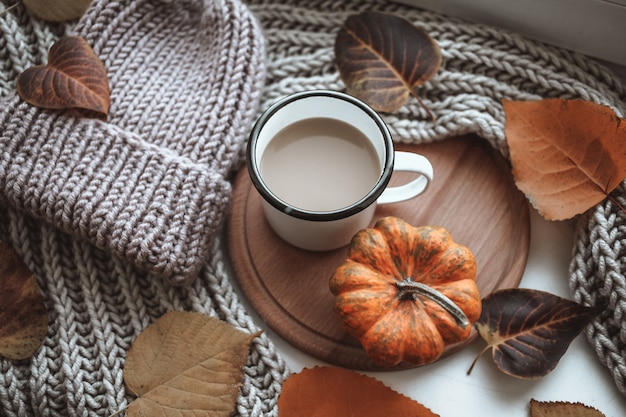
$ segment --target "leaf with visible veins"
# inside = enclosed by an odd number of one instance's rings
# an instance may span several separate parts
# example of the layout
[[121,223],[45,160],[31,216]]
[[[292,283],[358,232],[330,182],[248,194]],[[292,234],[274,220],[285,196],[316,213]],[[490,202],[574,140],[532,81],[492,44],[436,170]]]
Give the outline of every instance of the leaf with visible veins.
[[129,392],[138,397],[128,407],[128,416],[195,416],[200,414],[218,417],[228,417],[234,412],[243,374],[243,367],[247,362],[251,341],[259,335],[245,333],[222,321],[199,313],[172,311],[161,317],[142,332],[129,350],[124,369],[124,380]]
[[513,176],[517,186],[528,198],[541,215],[548,220],[564,220],[580,214],[606,198],[626,177],[626,124],[610,107],[583,100],[546,99],[534,101],[503,101],[506,118],[505,128],[506,138],[509,145]]
[[107,73],[103,64],[85,40],[77,35],[58,40],[51,48],[49,54],[48,64],[31,67],[21,73],[17,80],[17,93],[25,101],[34,106],[49,109],[79,109],[96,112],[106,118],[110,105],[110,92]]
[[591,319],[601,311],[602,307],[588,307],[543,291],[519,288],[497,290],[482,300],[482,313],[475,326],[479,334],[488,344],[475,360],[468,371],[469,374],[477,360],[485,351],[492,349],[492,357],[497,367],[506,374],[522,379],[535,379],[546,375],[554,369],[572,341],[588,323]]
[[342,79],[348,93],[364,101],[377,111],[394,112],[406,103],[411,94],[418,99],[430,117],[435,118],[421,101],[417,92],[418,87],[435,76],[441,66],[442,56],[438,44],[423,30],[401,17],[386,13],[372,11],[368,11],[348,17],[339,32],[335,42],[335,59]]

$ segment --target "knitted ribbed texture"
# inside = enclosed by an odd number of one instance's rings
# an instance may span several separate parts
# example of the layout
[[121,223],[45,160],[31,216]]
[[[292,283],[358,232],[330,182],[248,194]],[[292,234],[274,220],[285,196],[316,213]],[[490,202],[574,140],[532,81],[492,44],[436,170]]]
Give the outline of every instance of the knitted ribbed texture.
[[[50,327],[44,346],[30,361],[18,363],[0,359],[0,416],[109,416],[129,404],[123,381],[123,365],[129,346],[146,326],[170,310],[198,311],[221,319],[247,332],[259,331],[238,300],[224,265],[219,239],[214,234],[220,225],[230,196],[229,180],[257,109],[264,75],[263,40],[258,24],[246,7],[236,0],[178,1],[97,1],[78,25],[49,25],[30,17],[21,5],[0,17],[0,189],[4,204],[0,204],[0,241],[8,242],[34,272],[46,298]],[[39,110],[19,102],[15,95],[15,79],[26,68],[46,61],[48,48],[60,35],[82,33],[107,67],[112,92],[109,122],[75,118],[63,112]],[[237,407],[241,416],[275,414],[277,396],[287,370],[266,335],[254,339]],[[191,280],[188,286],[171,285]]]
[[[98,2],[86,14],[74,31],[86,38],[107,69],[111,91],[111,107],[108,122],[76,117],[73,113],[41,110],[25,103],[12,91],[0,105],[0,195],[5,202],[49,223],[64,231],[129,260],[140,267],[178,283],[184,283],[194,278],[207,255],[210,241],[221,223],[231,192],[227,178],[255,113],[264,74],[262,36],[250,14],[233,3],[190,0],[181,2],[148,1]],[[4,40],[12,48],[19,49],[23,40],[17,37]]]
[[[236,296],[226,264],[223,244],[216,238],[197,280],[188,286],[176,286],[134,267],[135,263],[89,244],[24,214],[25,210],[0,205],[0,240],[10,243],[36,273],[50,312],[50,330],[43,349],[30,361],[18,364],[0,360],[0,416],[106,416],[128,403],[122,380],[123,363],[129,345],[147,325],[168,310],[187,310],[203,312],[250,331],[257,329]],[[415,100],[393,115],[384,115],[396,140],[415,143],[433,141],[464,133],[477,133],[507,156],[501,98],[578,97],[613,106],[622,116],[626,111],[624,87],[606,70],[587,58],[520,38],[496,29],[468,23],[390,3],[358,0],[332,1],[252,0],[247,4],[264,29],[266,41],[267,74],[260,107],[264,108],[283,95],[307,89],[322,88],[344,90],[334,64],[333,45],[336,31],[349,14],[368,9],[383,10],[403,15],[432,34],[441,46],[445,61],[439,74],[421,89],[422,98],[438,118],[431,123]],[[573,294],[580,294],[582,287],[590,295],[584,299],[592,304],[612,288],[614,301],[607,310],[606,321],[589,334],[591,341],[603,340],[599,353],[613,352],[607,365],[612,372],[624,376],[624,370],[616,366],[616,357],[623,359],[624,340],[617,336],[624,323],[618,292],[624,293],[624,267],[620,265],[619,242],[625,230],[622,218],[608,202],[591,211],[580,223],[572,274]],[[67,30],[29,19],[20,7],[0,18],[0,97],[12,96],[18,72],[45,59],[49,43]],[[277,416],[276,400],[288,371],[268,338],[264,335],[254,340],[236,413],[245,416]],[[134,104],[121,113],[114,108],[115,118],[108,122],[114,132],[127,132],[134,123],[132,139],[139,137],[165,155],[164,149],[196,162],[202,159],[201,143],[190,157],[195,128],[183,127],[193,133],[172,138],[149,139],[167,130],[166,120],[147,121],[150,116],[140,112],[130,116]],[[131,37],[132,27],[124,26],[129,33],[108,44],[96,34],[85,33],[100,54],[134,53],[123,46]],[[122,14],[102,11],[81,25],[103,28],[98,19],[122,20]],[[232,155],[203,163],[240,165],[243,153],[239,147],[239,157]],[[140,96],[163,97],[146,83],[138,81],[123,88],[147,88]],[[107,63],[119,77],[131,77],[121,60]],[[206,111],[204,121],[218,127],[222,114]],[[232,11],[241,10],[234,1],[222,1],[211,7],[223,5]],[[149,26],[144,13],[133,13],[134,18]],[[179,13],[184,13],[186,2],[172,2]],[[160,53],[161,46],[142,50],[147,55]],[[199,111],[195,103],[186,110],[192,113]],[[132,2],[127,8],[139,8],[142,2]],[[149,124],[155,127],[154,136],[148,134]],[[623,187],[616,195],[623,202]],[[170,19],[181,18],[173,11]],[[129,212],[140,220],[143,215]],[[246,94],[259,93],[250,88]]]
[[[570,288],[576,300],[587,305],[607,305],[604,313],[587,328],[586,334],[602,363],[610,369],[619,390],[626,395],[626,215],[615,203],[608,199],[586,213],[579,219],[576,231],[576,242],[570,267]],[[612,195],[622,208],[626,208],[626,187],[623,182]]]

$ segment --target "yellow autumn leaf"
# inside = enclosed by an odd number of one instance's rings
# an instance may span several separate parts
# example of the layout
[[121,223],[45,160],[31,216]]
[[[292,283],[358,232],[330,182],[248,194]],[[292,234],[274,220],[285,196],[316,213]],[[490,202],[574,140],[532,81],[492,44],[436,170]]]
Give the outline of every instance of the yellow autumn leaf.
[[234,410],[243,374],[243,366],[247,361],[250,343],[258,334],[245,333],[218,319],[198,313],[175,311],[165,314],[142,332],[129,350],[124,369],[124,381],[129,391],[137,397],[128,407],[127,416],[193,416],[201,415],[229,417]]

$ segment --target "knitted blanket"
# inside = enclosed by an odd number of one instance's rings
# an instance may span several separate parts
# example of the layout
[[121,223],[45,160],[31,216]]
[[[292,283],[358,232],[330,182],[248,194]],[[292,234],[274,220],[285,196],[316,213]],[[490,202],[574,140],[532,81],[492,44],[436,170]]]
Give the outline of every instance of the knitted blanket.
[[[439,74],[421,88],[421,98],[438,119],[430,121],[419,104],[412,101],[395,114],[384,116],[396,141],[414,143],[435,141],[475,132],[508,157],[501,99],[580,98],[611,106],[622,117],[626,112],[626,89],[612,73],[584,56],[534,42],[503,31],[388,2],[352,0],[337,2],[322,0],[249,0],[245,7],[236,0],[197,1],[96,1],[79,23],[51,24],[32,18],[21,4],[0,16],[0,240],[9,243],[35,273],[48,305],[50,328],[43,347],[31,360],[17,363],[0,359],[0,414],[10,416],[109,416],[130,402],[121,379],[125,355],[131,343],[146,326],[169,310],[200,311],[250,332],[258,329],[237,297],[219,232],[230,196],[229,182],[233,172],[241,166],[247,131],[258,111],[286,94],[309,89],[344,89],[334,63],[333,45],[336,32],[349,14],[372,9],[400,14],[424,29],[439,42],[444,60]],[[621,391],[625,393],[626,357],[624,215],[607,200],[578,219],[569,279],[574,299],[586,304],[609,303],[606,313],[590,326],[586,334]],[[24,68],[45,62],[48,49],[55,39],[70,33],[84,33],[111,73],[112,107],[107,125],[70,119],[68,115],[32,110],[15,98],[15,79]],[[289,371],[267,335],[254,339],[235,414],[245,416],[278,415],[276,400]],[[63,177],[85,184],[71,174],[102,160],[123,174],[124,182],[99,176],[72,197],[87,204],[80,207],[102,215],[106,226],[95,224],[79,210],[54,213],[63,195]],[[69,148],[58,147],[85,157],[72,168],[49,159],[50,167],[36,158],[57,144],[69,119],[74,130],[104,141],[94,145],[103,159],[94,161],[82,136],[67,127]],[[50,189],[24,179],[23,173],[37,163],[57,180]],[[150,230],[154,226],[162,235],[137,246],[128,244]],[[23,114],[32,126],[18,141],[34,148],[15,148]],[[128,158],[118,165],[106,153],[118,146]],[[623,206],[626,190],[624,184],[613,195]],[[92,211],[115,190],[120,197]],[[35,134],[45,130],[50,143],[39,143]],[[159,72],[165,71],[173,85],[160,84]],[[192,262],[186,262],[183,254],[193,248]],[[204,65],[188,66],[202,55]],[[187,190],[178,205],[175,192]],[[203,209],[182,216],[194,205]],[[124,229],[130,220],[140,227]],[[194,231],[196,219],[203,225]],[[175,249],[186,242],[184,252]]]
[[[31,360],[17,363],[0,361],[0,414],[4,416],[108,416],[125,407],[129,402],[122,378],[125,355],[138,334],[157,318],[172,310],[198,311],[219,318],[250,333],[258,330],[239,302],[225,269],[219,234],[231,195],[230,180],[257,109],[265,71],[263,38],[256,20],[238,0],[126,0],[122,1],[95,1],[78,23],[53,25],[32,18],[22,4],[0,16],[0,240],[10,244],[35,274],[44,294],[49,315],[49,333],[41,350]],[[48,49],[57,38],[69,34],[81,34],[91,45],[107,69],[111,93],[111,107],[107,121],[77,117],[71,112],[49,111],[28,106],[15,95],[16,76],[30,66],[47,62]],[[276,409],[276,398],[287,370],[266,335],[254,340],[237,409],[241,415],[264,415]]]

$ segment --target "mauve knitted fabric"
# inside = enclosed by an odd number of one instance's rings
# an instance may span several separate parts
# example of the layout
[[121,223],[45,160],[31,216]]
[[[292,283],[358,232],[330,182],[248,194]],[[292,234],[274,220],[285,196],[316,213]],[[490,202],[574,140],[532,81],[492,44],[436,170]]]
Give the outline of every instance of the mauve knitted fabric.
[[[135,259],[112,254],[59,228],[32,215],[21,196],[15,208],[7,198],[0,203],[0,240],[11,245],[35,274],[45,296],[50,326],[43,348],[30,360],[16,363],[0,358],[0,416],[109,416],[132,401],[123,385],[123,367],[127,349],[148,324],[170,310],[198,311],[218,318],[252,333],[259,329],[238,297],[220,235],[213,239],[197,279],[182,287],[136,267]],[[247,5],[264,29],[267,77],[261,91],[243,81],[240,90],[221,87],[236,96],[261,94],[261,110],[286,94],[316,88],[345,89],[334,65],[333,43],[337,30],[348,16],[359,11],[376,9],[398,14],[428,31],[439,43],[445,60],[438,75],[420,89],[421,97],[438,118],[430,121],[414,99],[396,113],[384,116],[396,141],[415,143],[443,140],[457,134],[476,133],[507,155],[502,98],[533,99],[544,97],[581,98],[612,106],[622,117],[626,112],[626,91],[620,81],[601,65],[581,55],[534,42],[495,28],[471,23],[385,1],[363,0],[248,0]],[[192,161],[191,167],[212,166],[217,177],[228,178],[228,167],[240,166],[242,155],[227,154],[215,161],[205,157],[212,152],[226,152],[207,148],[211,135],[196,137],[194,132],[208,132],[202,125],[231,133],[224,114],[200,107],[204,103],[221,103],[223,109],[230,96],[214,97],[198,88],[186,92],[197,99],[179,117],[204,113],[203,120],[192,117],[197,125],[167,125],[167,109],[156,119],[149,112],[132,111],[136,106],[157,107],[161,99],[169,97],[173,108],[184,100],[160,82],[155,68],[147,79],[132,70],[134,58],[156,66],[178,49],[167,45],[166,36],[149,48],[129,48],[133,43],[141,45],[148,41],[136,36],[136,30],[153,33],[148,39],[157,39],[161,30],[172,32],[202,22],[232,28],[225,38],[241,39],[251,16],[236,0],[158,2],[129,1],[97,1],[92,10],[78,25],[110,68],[114,97],[125,97],[124,113],[115,103],[109,123],[85,122],[112,144],[120,143],[108,136],[118,132],[126,148],[122,154],[139,156],[135,144],[156,159],[175,164]],[[611,298],[605,315],[594,321],[587,336],[623,391],[626,372],[625,267],[626,230],[622,214],[608,200],[591,209],[578,223],[571,277],[573,296],[589,305]],[[46,60],[48,48],[56,38],[74,31],[74,25],[52,25],[30,18],[21,4],[0,18],[0,97],[15,106],[15,79],[22,70]],[[253,341],[235,414],[245,416],[278,416],[277,399],[289,371],[266,333]],[[9,121],[16,112],[49,120],[49,124],[26,118],[26,123],[41,132],[53,125],[68,130],[51,112],[14,108],[0,111]],[[193,47],[215,51],[220,38],[207,29],[205,39]],[[217,81],[230,70],[208,64],[205,76]],[[183,85],[186,78],[180,56],[167,64],[179,69]],[[129,91],[142,88],[155,102],[135,97]],[[240,52],[232,50],[231,55],[217,54],[223,62],[234,62]],[[188,48],[194,31],[189,29],[178,47]],[[142,223],[141,215],[118,207],[118,211]],[[624,205],[624,185],[613,195]],[[105,188],[87,188],[105,200]],[[136,185],[143,189],[153,182],[146,176]],[[26,152],[22,161],[32,163],[36,157]],[[4,144],[0,146],[0,159],[15,151],[5,152]],[[62,165],[47,170],[61,176]],[[86,217],[71,226],[90,224]],[[153,195],[168,193],[160,185]],[[16,178],[14,184],[25,184],[26,178]],[[167,135],[167,131],[176,131],[177,139]],[[72,216],[91,207],[79,207]],[[30,199],[30,204],[50,202]],[[11,167],[17,173],[28,168]],[[209,143],[220,148],[221,140]],[[46,194],[35,184],[39,196]],[[101,232],[118,233],[102,227]],[[234,83],[238,75],[230,72]]]
[[207,255],[210,243],[220,225],[230,200],[231,188],[228,177],[256,110],[264,75],[262,36],[253,17],[236,4],[195,1],[174,2],[162,1],[96,2],[73,30],[87,40],[106,67],[111,89],[111,106],[108,122],[78,117],[69,112],[42,110],[25,103],[12,91],[0,104],[0,197],[4,202],[71,234],[132,262],[137,266],[182,285],[194,279]]
[[[123,409],[132,399],[124,389],[123,370],[126,353],[140,332],[165,313],[174,310],[194,311],[218,318],[251,334],[259,330],[238,299],[224,263],[219,232],[230,197],[230,174],[239,163],[244,143],[257,110],[264,77],[263,38],[253,14],[237,0],[96,0],[79,23],[51,24],[31,17],[21,3],[0,17],[0,240],[12,246],[36,277],[44,295],[49,319],[48,335],[41,349],[29,360],[16,362],[0,358],[0,416],[108,416]],[[109,73],[112,106],[108,122],[73,117],[68,112],[40,110],[23,103],[15,96],[16,76],[29,67],[46,62],[49,48],[61,36],[82,33],[103,61]],[[287,370],[268,337],[261,335],[253,340],[235,410],[236,415],[259,416],[276,413],[276,401]]]

